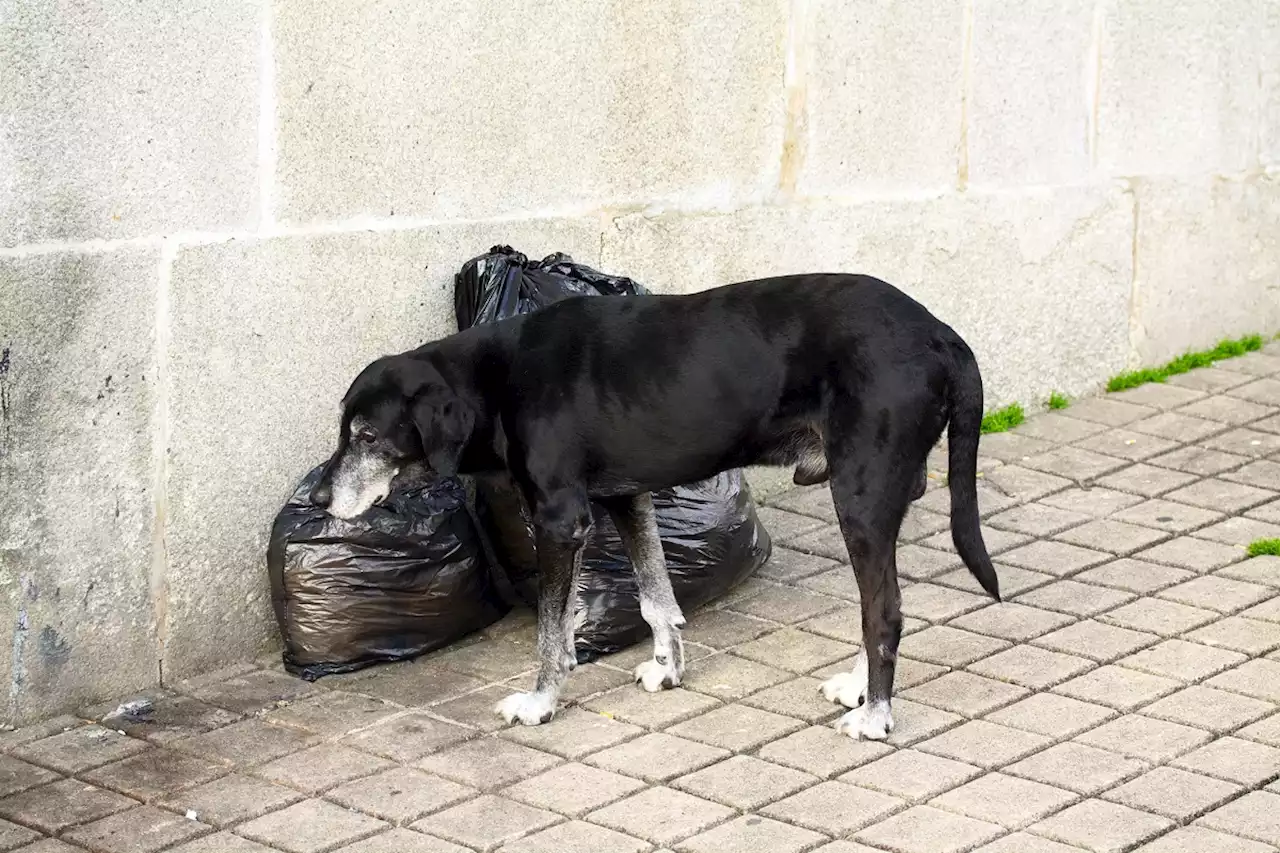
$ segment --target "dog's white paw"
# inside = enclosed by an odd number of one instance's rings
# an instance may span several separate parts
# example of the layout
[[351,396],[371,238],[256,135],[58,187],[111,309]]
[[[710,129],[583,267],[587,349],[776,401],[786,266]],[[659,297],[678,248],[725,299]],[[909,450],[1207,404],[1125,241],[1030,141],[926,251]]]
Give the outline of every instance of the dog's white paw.
[[658,692],[665,688],[673,688],[679,686],[681,679],[680,673],[672,663],[662,664],[656,660],[650,659],[639,664],[634,671],[635,682],[640,683],[646,692]]
[[894,726],[889,704],[884,702],[864,704],[846,713],[836,723],[836,730],[855,739],[880,740],[886,739]]
[[550,721],[555,714],[555,700],[536,693],[516,693],[507,697],[496,705],[494,710],[508,723],[518,722],[527,726],[535,726]]
[[820,689],[827,701],[837,703],[851,709],[859,707],[865,701],[867,689],[867,679],[865,674],[856,672],[840,673],[823,682]]

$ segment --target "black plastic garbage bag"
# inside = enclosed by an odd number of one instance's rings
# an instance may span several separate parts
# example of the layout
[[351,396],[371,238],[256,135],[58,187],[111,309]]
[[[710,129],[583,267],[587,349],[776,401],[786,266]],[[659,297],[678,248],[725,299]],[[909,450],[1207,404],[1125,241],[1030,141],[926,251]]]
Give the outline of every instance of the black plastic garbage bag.
[[379,662],[407,659],[446,645],[499,619],[508,609],[495,587],[463,486],[456,478],[398,491],[357,518],[343,521],[312,505],[308,497],[324,466],[318,466],[304,478],[274,521],[266,556],[276,618],[285,643],[285,669],[310,681],[326,675],[357,670]]
[[[770,557],[771,538],[756,514],[754,502],[740,470],[731,470],[706,480],[653,493],[659,532],[676,597],[686,611],[720,596],[753,574]],[[509,247],[499,246],[465,264],[455,280],[455,309],[460,329],[530,312],[567,298],[584,295],[635,295],[647,292],[631,279],[606,275],[558,253],[534,263]],[[584,553],[575,617],[578,660],[584,662],[634,644],[650,634],[640,614],[637,587],[630,561],[606,509],[593,503],[594,534]],[[482,527],[491,541],[496,561],[505,569],[515,590],[528,604],[535,602],[537,583],[536,552],[530,514],[520,492],[507,477],[477,478],[476,509]]]

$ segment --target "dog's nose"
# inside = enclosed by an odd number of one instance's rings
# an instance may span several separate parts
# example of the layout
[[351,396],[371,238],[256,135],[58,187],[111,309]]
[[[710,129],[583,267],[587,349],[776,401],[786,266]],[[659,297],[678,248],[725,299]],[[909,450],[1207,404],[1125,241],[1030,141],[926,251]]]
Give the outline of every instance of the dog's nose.
[[313,505],[326,510],[330,505],[332,498],[332,488],[326,483],[322,483],[315,486],[310,493],[310,500]]

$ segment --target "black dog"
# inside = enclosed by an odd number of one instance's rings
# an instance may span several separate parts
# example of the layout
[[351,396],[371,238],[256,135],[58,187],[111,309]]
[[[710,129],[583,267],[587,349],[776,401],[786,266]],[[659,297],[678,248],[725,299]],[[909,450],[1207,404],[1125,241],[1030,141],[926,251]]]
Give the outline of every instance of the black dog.
[[572,595],[583,546],[590,532],[589,498],[605,503],[627,544],[637,576],[642,614],[654,634],[654,658],[638,666],[635,677],[649,692],[680,684],[683,673],[682,616],[665,569],[649,491],[751,464],[797,465],[796,483],[830,482],[835,507],[860,590],[864,643],[855,669],[822,685],[827,697],[852,709],[836,726],[854,737],[885,739],[893,725],[889,705],[902,620],[895,560],[896,536],[929,454],[948,421],[952,533],[957,552],[985,590],[998,600],[998,581],[980,532],[975,476],[983,398],[980,374],[971,350],[955,332],[897,289],[872,277],[832,274],[763,279],[689,295],[570,299],[538,312],[467,330],[412,351],[376,361],[360,374],[344,399],[339,445],[311,497],[337,517],[355,517],[388,493],[394,479],[423,464],[440,475],[508,470],[533,508],[540,576],[538,647],[541,665],[534,692],[510,696],[496,709],[507,719],[534,726],[552,718],[563,681],[575,662]]

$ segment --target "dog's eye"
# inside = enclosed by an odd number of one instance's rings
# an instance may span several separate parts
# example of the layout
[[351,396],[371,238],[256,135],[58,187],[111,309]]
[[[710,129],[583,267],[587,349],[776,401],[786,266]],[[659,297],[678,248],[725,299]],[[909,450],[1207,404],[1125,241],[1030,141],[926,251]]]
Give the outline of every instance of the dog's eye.
[[376,433],[372,430],[368,428],[362,428],[356,433],[355,438],[359,441],[368,444],[372,444],[376,439]]

